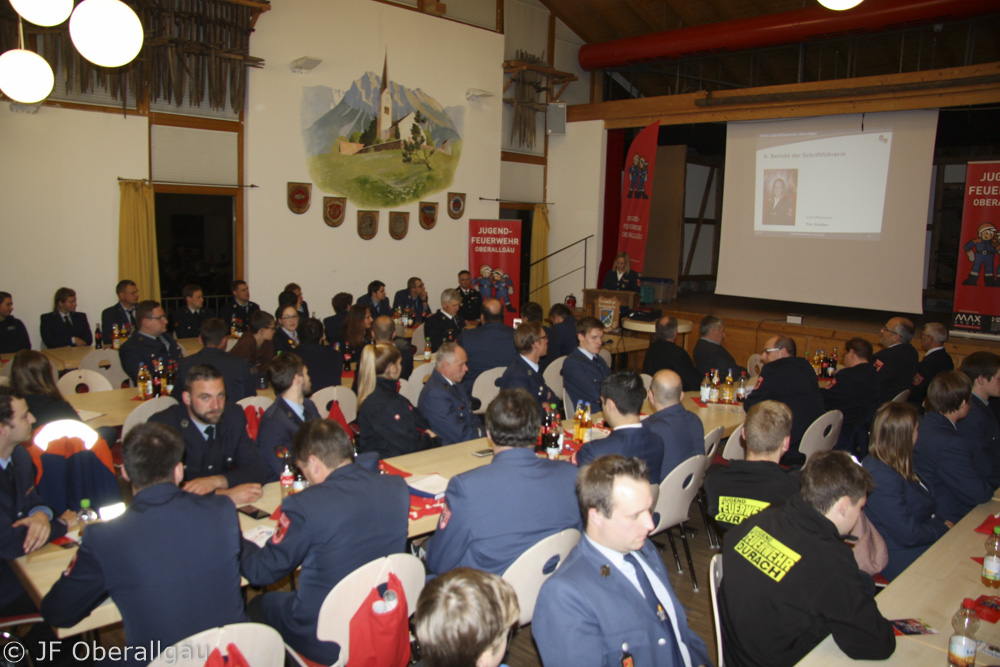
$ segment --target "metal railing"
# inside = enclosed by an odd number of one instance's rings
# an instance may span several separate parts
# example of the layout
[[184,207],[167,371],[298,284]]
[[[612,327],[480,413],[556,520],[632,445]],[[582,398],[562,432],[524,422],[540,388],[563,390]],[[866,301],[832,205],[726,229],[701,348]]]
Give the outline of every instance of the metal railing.
[[528,294],[532,294],[556,281],[561,279],[578,271],[583,270],[584,274],[584,284],[586,281],[586,277],[588,250],[588,240],[595,235],[589,235],[580,239],[533,262],[529,266],[529,268],[538,264],[581,243],[584,243],[584,257],[582,266],[573,269],[531,290]]
[[[223,295],[205,295],[203,308],[207,313],[218,315],[222,307],[234,298],[229,294]],[[175,311],[185,307],[185,301],[184,297],[167,297],[161,299],[160,303],[167,317],[170,319]]]

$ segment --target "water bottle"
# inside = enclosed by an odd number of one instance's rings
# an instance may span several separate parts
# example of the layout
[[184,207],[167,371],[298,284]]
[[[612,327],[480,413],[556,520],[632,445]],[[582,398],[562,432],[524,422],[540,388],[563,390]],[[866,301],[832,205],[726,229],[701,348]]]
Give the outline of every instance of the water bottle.
[[988,587],[995,588],[1000,588],[1000,526],[995,526],[993,530],[993,534],[989,536],[985,543],[986,551],[983,564],[981,579],[983,584]]
[[979,618],[974,610],[975,604],[974,600],[970,598],[964,598],[962,605],[952,619],[952,624],[955,632],[949,640],[948,663],[949,667],[975,667],[977,645],[975,634],[979,627]]
[[81,523],[85,525],[91,523],[95,523],[99,521],[99,515],[92,507],[89,499],[84,498],[80,502],[80,509],[78,513],[78,518]]

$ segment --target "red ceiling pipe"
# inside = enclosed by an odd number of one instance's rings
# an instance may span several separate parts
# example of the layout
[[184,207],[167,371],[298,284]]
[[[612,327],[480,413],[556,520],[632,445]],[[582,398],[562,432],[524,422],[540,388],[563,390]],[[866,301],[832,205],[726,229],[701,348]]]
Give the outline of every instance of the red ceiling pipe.
[[668,59],[708,52],[732,51],[796,43],[814,39],[852,33],[881,31],[907,24],[954,20],[998,12],[1000,5],[997,0],[867,0],[856,8],[845,11],[835,11],[816,7],[686,28],[584,46],[579,49],[579,63],[584,70],[619,67],[635,63]]

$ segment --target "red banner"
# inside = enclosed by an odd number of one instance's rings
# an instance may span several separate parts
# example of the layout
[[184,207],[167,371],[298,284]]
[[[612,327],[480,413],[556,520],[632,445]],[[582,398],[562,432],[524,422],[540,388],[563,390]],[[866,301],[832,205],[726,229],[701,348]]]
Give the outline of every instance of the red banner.
[[985,334],[1000,335],[1000,275],[997,264],[1000,257],[1000,185],[1000,162],[971,162],[967,166],[962,228],[960,240],[954,304],[953,328],[960,331]]
[[632,143],[626,155],[626,164],[623,182],[622,203],[619,230],[618,252],[628,252],[631,262],[631,269],[639,272],[643,270],[645,250],[648,233],[650,198],[658,140],[659,120],[641,130]]
[[517,220],[469,220],[469,269],[473,276],[473,288],[478,290],[483,300],[495,298],[502,302],[505,313],[504,323],[511,325],[519,310],[521,255],[522,251],[521,222]]

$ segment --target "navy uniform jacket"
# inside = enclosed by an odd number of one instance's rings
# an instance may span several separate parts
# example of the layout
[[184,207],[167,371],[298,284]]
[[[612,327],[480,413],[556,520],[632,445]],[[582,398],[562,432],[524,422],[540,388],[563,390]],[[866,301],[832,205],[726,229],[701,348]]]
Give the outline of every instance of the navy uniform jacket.
[[325,335],[327,344],[332,346],[336,343],[344,344],[344,335],[342,330],[343,324],[346,318],[347,311],[324,318],[323,322]]
[[[636,666],[683,667],[684,663],[670,623],[660,623],[639,590],[583,535],[562,565],[540,589],[531,629],[545,667],[578,667],[582,665],[599,665],[603,667],[622,667],[622,645],[626,643]],[[642,558],[664,585],[671,600],[662,602],[673,606],[680,634],[688,650],[692,666],[711,665],[705,644],[689,627],[684,609],[674,594],[665,568],[657,550],[651,541],[647,540],[637,556]]]
[[309,373],[313,392],[331,386],[340,386],[342,379],[343,355],[326,346],[302,343],[294,351],[303,361]]
[[461,345],[465,320],[458,316],[454,318],[449,317],[440,310],[425,319],[424,326],[424,336],[430,339],[432,353],[436,351],[446,342],[457,342]]
[[715,519],[717,527],[724,532],[771,505],[783,503],[800,490],[800,471],[783,469],[779,464],[768,461],[731,460],[728,466],[716,465],[710,467],[705,477],[704,488],[708,501],[708,514]]
[[310,318],[310,313],[307,302],[303,301],[298,305],[297,310],[302,320]]
[[405,551],[408,527],[409,493],[403,478],[390,475],[380,476],[352,463],[332,471],[325,480],[283,500],[276,532],[263,549],[245,540],[239,567],[251,585],[260,587],[272,584],[301,566],[295,591],[264,593],[262,609],[266,622],[276,628],[288,644],[311,660],[332,664],[338,660],[339,647],[336,643],[319,641],[316,636],[319,611],[327,595],[340,580],[357,568],[375,559]]
[[579,347],[566,357],[561,370],[565,389],[573,405],[581,401],[591,404],[594,409],[600,405],[600,381],[611,372],[606,362],[598,355],[589,360]]
[[393,313],[388,298],[384,298],[377,304],[374,303],[369,295],[364,295],[357,299],[358,304],[364,305],[368,306],[372,314],[373,319],[381,315],[385,315],[391,317]]
[[871,475],[875,485],[867,500],[864,510],[867,517],[886,543],[888,551],[888,564],[880,573],[891,581],[912,563],[931,545],[948,530],[942,518],[936,516],[936,505],[930,491],[918,481],[910,482],[885,463],[868,455],[861,463]]
[[501,366],[510,366],[519,356],[514,346],[513,339],[514,330],[501,322],[489,322],[479,327],[463,333],[462,347],[466,351],[468,359],[468,371],[465,376],[462,383],[470,396],[476,378],[483,372]]
[[692,456],[705,455],[704,436],[704,427],[699,417],[679,403],[656,412],[643,421],[643,426],[659,436],[664,444],[664,452],[663,461],[658,482],[662,481],[672,470]]
[[977,505],[984,503],[992,498],[994,488],[988,481],[986,472],[977,466],[972,444],[960,434],[950,420],[939,413],[928,413],[920,420],[917,441],[914,447],[914,467],[919,477],[929,488],[936,502],[939,514],[943,519],[956,523]]
[[284,330],[280,325],[279,325],[275,331],[272,343],[276,354],[288,352],[295,352],[298,346],[298,342],[293,340]]
[[916,372],[913,377],[908,401],[922,410],[924,401],[929,383],[940,373],[954,370],[953,360],[946,350],[942,347],[925,354],[923,359],[918,364]]
[[[556,358],[569,355],[574,350],[578,348],[578,338],[576,332],[576,319],[572,315],[561,322],[552,326],[552,331],[555,332],[559,347]],[[550,341],[550,347],[553,342]]]
[[278,481],[284,466],[276,453],[276,448],[285,447],[292,452],[294,438],[300,427],[307,421],[322,419],[314,403],[310,399],[303,402],[305,420],[300,419],[298,415],[281,396],[278,396],[261,417],[257,435],[257,445],[262,459],[268,471],[267,482]]
[[797,457],[799,445],[803,435],[813,421],[824,413],[824,401],[820,392],[816,374],[808,360],[797,357],[785,357],[764,364],[756,386],[750,395],[745,399],[744,408],[748,411],[755,405],[765,400],[775,400],[788,406],[792,412],[791,446],[783,459],[794,462]]
[[122,326],[127,324],[135,330],[138,324],[134,318],[134,307],[131,313],[131,319],[129,313],[119,302],[102,311],[101,320],[102,335],[104,339],[104,344],[110,347],[113,330],[113,327],[116,323],[121,331]]
[[664,452],[663,440],[652,431],[638,424],[634,427],[616,428],[605,438],[594,440],[584,444],[577,453],[577,464],[581,467],[603,456],[617,454],[627,457],[639,457],[647,463],[650,484],[657,484],[661,481],[660,474]]
[[[42,601],[41,608],[45,620],[56,627],[70,627],[84,618],[109,595],[121,612],[128,645],[137,647],[160,641],[162,649],[198,632],[227,624],[246,622],[240,585],[239,558],[241,546],[241,532],[235,508],[228,498],[187,494],[171,483],[162,483],[140,490],[125,513],[114,521],[87,526],[82,544],[74,561]],[[156,654],[126,664],[143,665]]]
[[554,403],[561,404],[561,397],[556,396],[554,392],[545,383],[542,373],[531,368],[519,354],[515,361],[508,365],[504,373],[495,384],[503,390],[521,388],[526,390],[531,396],[535,398],[544,415],[544,407]]
[[164,333],[155,339],[136,331],[121,346],[119,353],[120,359],[123,369],[135,385],[141,362],[145,364],[150,371],[150,361],[155,358],[180,360],[183,356],[181,349],[170,333]]
[[415,297],[410,296],[409,289],[405,288],[395,293],[392,304],[392,310],[409,308],[412,309],[415,323],[419,323],[431,315],[431,309],[427,302]]
[[877,408],[880,404],[878,379],[876,369],[869,363],[863,363],[850,367],[845,367],[838,369],[831,384],[820,391],[823,401],[825,410],[840,410],[844,416],[844,426],[859,424],[867,426],[871,421]]
[[873,356],[872,365],[877,369],[880,386],[880,403],[891,401],[901,391],[912,388],[919,361],[916,349],[910,344],[901,343],[881,350]]
[[[654,340],[647,351],[642,369],[643,373],[652,376],[657,372],[664,369],[670,369],[677,373],[681,378],[684,391],[699,391],[703,375],[699,374],[686,350],[672,342],[658,339]],[[737,374],[733,379],[739,379]]]
[[[414,349],[410,344],[408,340],[404,338],[397,338],[392,340],[401,353],[401,368],[400,379],[409,379],[414,369]],[[358,378],[355,374],[355,380]]]
[[[193,312],[185,305],[173,313],[173,333],[176,338],[192,338],[200,336],[200,328],[204,321],[210,317],[214,317],[214,313],[210,314],[203,307]],[[226,320],[226,325],[229,326],[231,322]]]
[[446,492],[446,506],[435,532],[426,545],[426,564],[431,573],[442,574],[456,567],[467,566],[500,575],[526,550],[542,539],[568,528],[582,529],[581,519],[575,491],[576,468],[567,462],[544,459],[537,457],[532,446],[503,450],[495,454],[491,463],[450,478]]
[[79,312],[67,313],[70,317],[72,326],[67,326],[62,316],[57,311],[41,314],[40,321],[40,332],[43,342],[47,348],[53,348],[71,346],[75,345],[73,338],[80,338],[87,345],[91,345],[93,341],[93,334],[90,329],[89,321],[86,314]]
[[[35,486],[35,471],[30,455],[24,447],[16,446],[12,454],[8,466],[13,466],[13,489],[5,471],[0,471],[0,608],[4,607],[24,593],[22,586],[7,562],[24,555],[23,546],[28,530],[26,526],[13,527],[14,522],[28,517],[35,508],[44,507],[44,503]],[[50,541],[66,534],[66,525],[57,519],[50,519]]]
[[639,276],[637,272],[629,270],[619,279],[616,269],[612,268],[606,275],[602,284],[602,289],[607,290],[629,291],[639,293],[640,291]]
[[220,422],[216,427],[216,444],[210,449],[205,438],[190,417],[186,406],[181,404],[152,415],[149,421],[166,424],[180,433],[185,443],[184,467],[185,471],[184,481],[215,475],[224,475],[230,488],[246,483],[264,483],[267,476],[266,468],[253,441],[247,433],[245,416],[239,405],[227,404],[223,412]]
[[24,324],[18,319],[12,316],[7,316],[0,324],[0,353],[13,353],[25,349],[31,349],[31,342]]
[[187,372],[196,365],[205,364],[213,367],[222,374],[225,386],[227,402],[234,403],[244,398],[256,396],[256,388],[247,361],[242,358],[234,356],[220,349],[207,347],[190,356],[181,359],[178,365],[177,375],[172,396],[180,402],[182,393],[186,389],[185,380]]
[[358,420],[359,432],[355,440],[358,453],[374,451],[383,459],[422,450],[432,444],[425,432],[430,426],[419,410],[412,405],[405,397],[399,394],[396,381],[378,377],[373,393],[367,397],[358,409]]
[[473,413],[469,396],[460,383],[451,384],[436,368],[425,383],[419,397],[420,412],[424,415],[431,428],[441,439],[443,445],[447,445],[483,437],[485,433],[479,417]]
[[976,466],[994,488],[1000,486],[1000,428],[990,407],[975,395],[969,399],[970,407],[969,414],[955,425],[958,433],[965,437],[972,449]]
[[739,377],[740,373],[747,370],[738,364],[732,356],[722,345],[701,337],[695,345],[693,359],[700,377],[702,377],[713,369],[718,369],[720,376],[724,378],[730,368],[733,372],[734,378]]
[[460,288],[457,288],[461,295],[461,303],[458,315],[463,319],[468,322],[472,321],[479,322],[481,314],[481,297],[478,290],[470,289],[467,291]]
[[243,322],[244,327],[248,326],[250,317],[260,309],[259,305],[252,301],[247,301],[246,305],[240,305],[233,299],[232,301],[223,306],[219,314],[220,318],[230,327],[234,315]]

